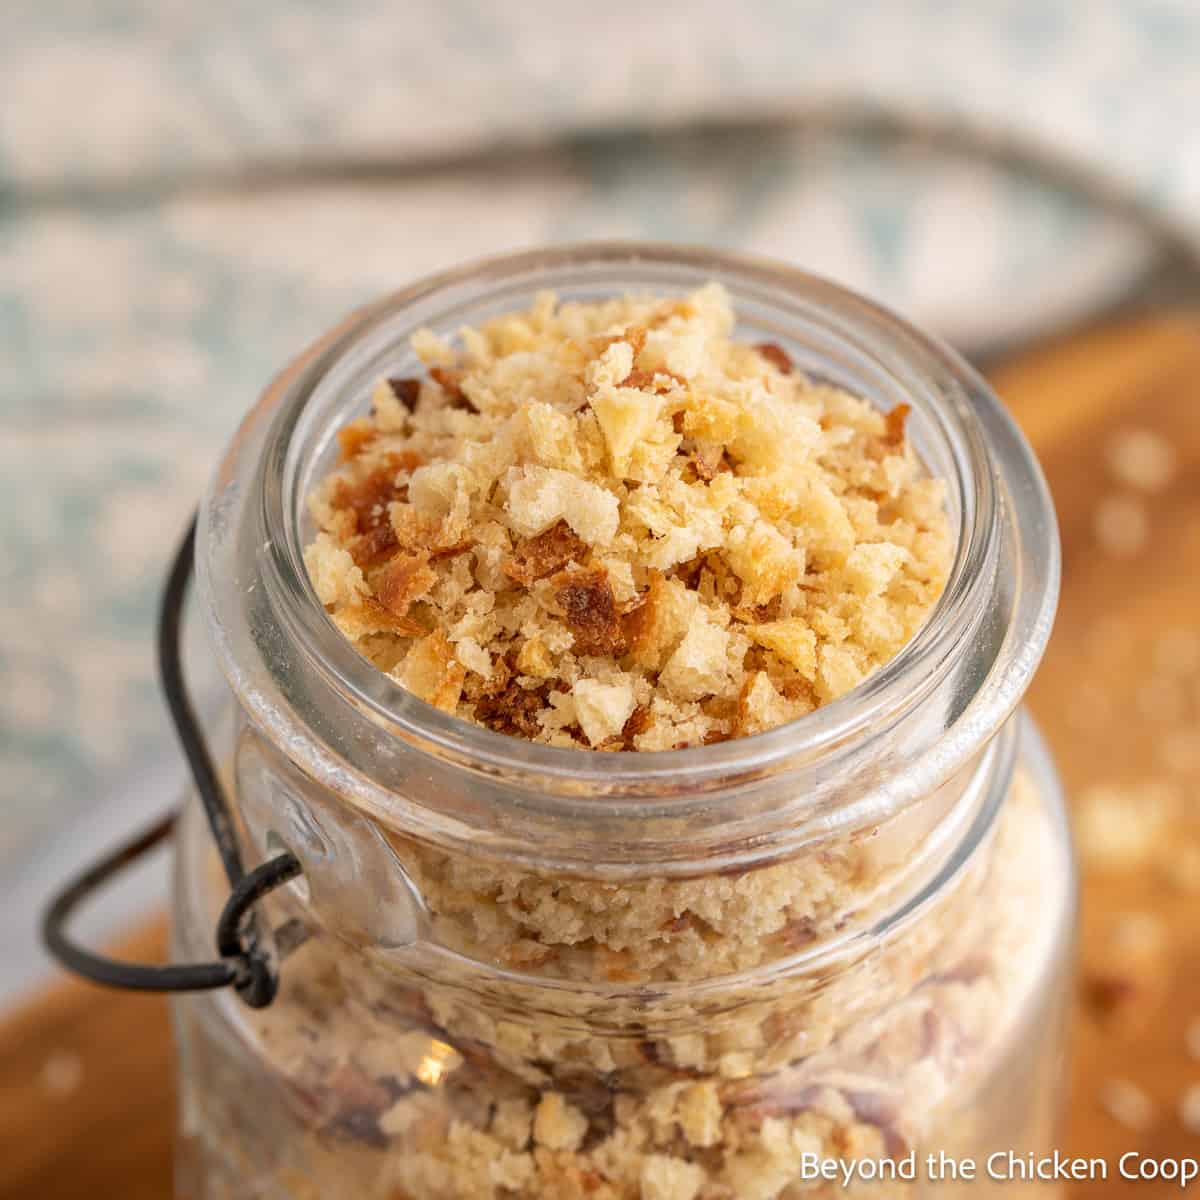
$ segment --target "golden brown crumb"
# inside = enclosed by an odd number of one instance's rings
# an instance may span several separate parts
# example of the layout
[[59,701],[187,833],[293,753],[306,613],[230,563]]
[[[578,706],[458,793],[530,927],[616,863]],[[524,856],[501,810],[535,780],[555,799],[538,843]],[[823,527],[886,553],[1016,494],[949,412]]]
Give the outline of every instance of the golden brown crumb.
[[430,557],[428,553],[407,554],[400,553],[388,561],[377,577],[375,584],[376,597],[383,607],[397,616],[404,617],[413,601],[426,594],[437,580],[437,575],[429,565]]
[[505,560],[502,568],[509,578],[526,587],[537,581],[557,572],[572,562],[582,563],[588,552],[588,545],[573,532],[566,522],[560,520],[548,530],[531,538],[524,539],[517,544],[511,557]]
[[462,388],[463,373],[457,369],[440,366],[432,366],[429,373],[432,379],[441,387],[445,394],[450,408],[464,408],[474,412],[479,411]]
[[885,414],[885,429],[884,440],[889,446],[898,447],[904,443],[906,436],[907,419],[911,411],[911,405],[901,403],[896,405]]
[[1200,892],[1200,842],[1170,842],[1164,846],[1159,865],[1162,876],[1169,885],[1180,891],[1190,893]]
[[550,1149],[572,1151],[578,1149],[587,1130],[588,1124],[586,1117],[577,1109],[566,1102],[561,1094],[549,1091],[543,1097],[534,1115],[533,1136],[537,1143]]
[[1157,640],[1154,649],[1155,666],[1158,671],[1171,677],[1200,675],[1200,630],[1185,628],[1177,628],[1164,631]]
[[678,387],[687,385],[683,378],[668,371],[646,371],[633,368],[622,382],[621,386],[638,390],[652,390],[658,392],[664,392],[670,390],[672,386]]
[[1179,774],[1187,774],[1200,771],[1200,729],[1182,727],[1177,729],[1169,730],[1163,737],[1160,748],[1160,757],[1166,768]]
[[341,460],[345,462],[353,459],[378,436],[378,431],[370,418],[361,418],[349,423],[339,431],[337,437]]
[[602,568],[560,572],[551,579],[554,600],[574,638],[574,647],[578,654],[618,657],[625,651],[626,643],[612,588],[606,571]]
[[665,647],[674,639],[676,632],[681,638],[683,630],[674,623],[673,615],[667,611],[670,604],[667,582],[661,573],[651,572],[648,578],[648,585],[635,606],[624,617],[623,625],[627,643],[627,650],[636,665],[655,668],[660,664]]
[[647,330],[642,324],[631,324],[617,333],[595,337],[592,343],[596,358],[600,356],[617,342],[628,344],[632,359],[635,362],[645,346]]
[[386,382],[396,400],[406,409],[410,412],[414,411],[418,401],[420,390],[420,380],[413,378],[389,378]]
[[1185,1034],[1185,1047],[1189,1056],[1200,1063],[1200,1015],[1190,1021]]
[[399,472],[412,470],[421,460],[412,451],[399,454],[388,454],[372,463],[367,473],[352,482],[336,477],[329,502],[334,514],[342,518],[338,525],[338,532],[343,534],[346,546],[358,566],[374,565],[399,544],[390,519],[390,504],[406,497],[407,485],[397,482]]
[[459,702],[465,677],[465,670],[457,660],[450,644],[442,631],[436,630],[414,644],[404,661],[402,680],[409,689],[428,703],[449,712],[453,712]]
[[510,680],[502,690],[480,699],[475,706],[475,716],[478,721],[494,731],[531,738],[535,738],[541,729],[536,716],[545,704],[546,686],[536,689],[525,688],[517,680]]
[[1135,1012],[1141,998],[1136,981],[1130,976],[1111,970],[1084,971],[1081,981],[1081,994],[1086,1009],[1098,1022],[1105,1025],[1126,1020],[1131,1012]]
[[700,1166],[681,1159],[664,1155],[649,1155],[643,1162],[640,1178],[642,1200],[694,1200],[705,1181],[706,1174]]
[[629,716],[621,730],[621,735],[626,749],[634,748],[636,737],[647,730],[650,726],[652,720],[650,710],[646,705],[638,705]]
[[77,1091],[83,1078],[83,1062],[77,1053],[65,1050],[59,1050],[52,1053],[44,1062],[40,1075],[40,1082],[45,1092],[55,1098],[63,1098]]
[[1127,496],[1116,495],[1104,498],[1095,511],[1093,522],[1094,535],[1101,548],[1114,557],[1132,557],[1143,549],[1149,537],[1150,528],[1149,517],[1145,507],[1139,500]]
[[[377,633],[393,633],[403,638],[422,637],[427,631],[422,625],[408,617],[390,610],[374,597],[365,597],[358,605],[341,608],[337,614],[337,623],[349,637],[359,637]],[[351,633],[350,629],[356,629],[360,632]]]
[[1155,853],[1175,804],[1175,796],[1170,788],[1151,782],[1135,786],[1097,785],[1087,790],[1080,799],[1077,817],[1080,848],[1088,864],[1098,869],[1117,870],[1134,869],[1149,862]]
[[755,348],[762,357],[779,371],[784,374],[791,374],[793,367],[793,363],[787,352],[775,342],[763,342],[755,345]]
[[1167,930],[1163,921],[1152,913],[1131,912],[1122,915],[1113,922],[1105,943],[1105,951],[1100,963],[1086,963],[1083,975],[1083,995],[1091,1013],[1101,1025],[1136,1027],[1150,1017],[1162,999],[1166,978]]
[[1130,1081],[1122,1079],[1112,1079],[1105,1082],[1100,1089],[1098,1097],[1102,1107],[1117,1122],[1131,1129],[1142,1130],[1149,1128],[1155,1120],[1155,1109],[1152,1101],[1142,1088]]
[[1124,430],[1109,444],[1107,458],[1111,474],[1118,483],[1145,492],[1159,492],[1169,486],[1175,476],[1176,458],[1174,449],[1162,435],[1153,430]]
[[1186,1089],[1180,1099],[1179,1108],[1179,1115],[1181,1124],[1186,1131],[1190,1133],[1200,1135],[1200,1083]]

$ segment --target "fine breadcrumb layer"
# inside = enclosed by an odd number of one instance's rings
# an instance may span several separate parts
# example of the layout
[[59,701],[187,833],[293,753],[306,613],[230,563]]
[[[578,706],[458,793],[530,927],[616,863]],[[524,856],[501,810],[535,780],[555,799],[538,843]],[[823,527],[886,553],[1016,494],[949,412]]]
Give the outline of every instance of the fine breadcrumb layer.
[[[801,1156],[846,1160],[900,1158],[911,1151],[974,1154],[998,1137],[1020,1150],[1048,1137],[1057,1059],[1043,1047],[1048,962],[1055,951],[1065,874],[1043,802],[1026,777],[1018,776],[987,853],[915,923],[868,953],[804,976],[736,985],[708,997],[648,989],[567,996],[532,979],[483,981],[434,962],[410,972],[319,934],[289,960],[278,1002],[268,1010],[242,1013],[257,1054],[228,1064],[247,1079],[198,1096],[215,1160],[247,1164],[227,1195],[249,1196],[270,1176],[291,1196],[375,1200],[794,1200],[860,1194],[898,1199],[924,1194],[923,1182],[843,1185],[800,1179]],[[1015,1081],[1032,1103],[1014,1109],[1007,1090]],[[285,1150],[274,1168],[263,1160],[262,1145]]]
[[310,499],[318,530],[305,555],[313,586],[337,625],[376,666],[438,708],[499,731],[558,746],[652,751],[693,746],[753,733],[793,720],[848,691],[897,653],[925,619],[944,587],[952,543],[941,481],[925,476],[905,434],[905,405],[884,414],[860,398],[803,376],[780,347],[733,341],[734,316],[724,289],[712,284],[682,299],[623,298],[583,305],[541,295],[530,309],[462,330],[459,348],[424,330],[412,340],[428,376],[380,381],[369,413],[340,431],[342,461]]

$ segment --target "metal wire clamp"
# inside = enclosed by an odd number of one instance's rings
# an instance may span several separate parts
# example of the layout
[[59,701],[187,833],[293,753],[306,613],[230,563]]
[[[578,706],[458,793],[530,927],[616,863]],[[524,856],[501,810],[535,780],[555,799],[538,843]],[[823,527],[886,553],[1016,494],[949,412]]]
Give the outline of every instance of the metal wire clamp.
[[70,880],[54,897],[42,916],[42,936],[49,951],[67,969],[98,984],[129,990],[172,992],[208,990],[231,986],[248,1006],[261,1009],[272,1002],[279,988],[278,962],[307,937],[301,923],[291,920],[274,933],[275,952],[270,951],[261,936],[255,905],[260,898],[301,874],[301,864],[293,854],[285,851],[247,872],[234,829],[229,806],[200,723],[187,693],[182,670],[182,629],[184,604],[193,569],[196,522],[194,516],[174,559],[160,606],[157,646],[161,680],[166,702],[207,818],[231,891],[217,924],[215,940],[218,960],[199,963],[156,965],[120,961],[89,950],[71,938],[66,928],[74,912],[106,883],[171,835],[177,815],[174,811]]

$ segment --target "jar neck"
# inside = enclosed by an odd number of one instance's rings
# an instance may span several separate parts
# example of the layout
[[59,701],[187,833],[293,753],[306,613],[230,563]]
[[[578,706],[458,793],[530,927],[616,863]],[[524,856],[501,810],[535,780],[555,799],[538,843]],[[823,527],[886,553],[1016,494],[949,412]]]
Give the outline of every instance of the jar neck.
[[[414,285],[352,317],[282,372],[246,419],[209,492],[200,526],[198,561],[201,594],[218,655],[236,696],[258,729],[310,778],[391,829],[450,848],[461,846],[536,869],[607,876],[741,869],[787,856],[814,840],[879,824],[966,771],[1019,702],[1048,637],[1057,592],[1058,552],[1053,516],[1043,479],[1024,440],[985,383],[958,358],[893,316],[831,284],[780,266],[704,251],[647,246],[574,246],[488,261]],[[598,754],[532,744],[479,728],[425,705],[363,659],[327,619],[303,568],[305,496],[331,464],[335,431],[363,407],[378,376],[412,370],[409,336],[424,325],[443,333],[527,303],[539,289],[582,300],[631,290],[684,291],[713,279],[725,284],[739,317],[739,337],[782,342],[800,368],[885,406],[908,403],[913,442],[930,472],[946,480],[957,549],[945,592],[928,621],[899,655],[851,693],[791,725],[718,745],[671,752]]]
[[[819,989],[888,946],[902,956],[915,939],[930,953],[972,917],[980,888],[991,872],[998,819],[1012,793],[1018,759],[1037,792],[1042,816],[1062,813],[1062,799],[1046,753],[1028,719],[1012,718],[973,763],[928,799],[937,813],[913,809],[919,828],[877,830],[878,841],[902,843],[909,848],[898,871],[881,866],[884,887],[855,887],[820,934],[789,953],[767,955],[748,968],[663,980],[624,983],[543,973],[498,962],[446,944],[431,923],[420,891],[371,822],[358,813],[345,823],[335,799],[322,794],[247,725],[240,740],[238,774],[244,800],[241,826],[255,852],[274,853],[280,840],[302,859],[302,881],[269,899],[270,926],[277,929],[294,920],[317,937],[332,936],[339,955],[351,955],[366,971],[410,982],[415,977],[474,996],[502,985],[509,999],[560,1015],[578,1016],[577,1003],[604,1001],[588,1011],[591,1032],[604,1032],[606,1005],[627,998],[654,1002],[660,1016],[678,1001],[691,1022],[700,1003],[713,1012],[742,1004],[748,995],[765,1004],[777,996],[795,999],[796,987]],[[199,805],[192,803],[184,824],[176,876],[179,912],[193,916],[185,958],[200,955],[221,895],[209,893],[218,876]],[[820,860],[815,856],[789,865],[803,872]],[[625,1019],[618,1018],[611,1032],[619,1032]],[[285,801],[270,798],[282,788]]]

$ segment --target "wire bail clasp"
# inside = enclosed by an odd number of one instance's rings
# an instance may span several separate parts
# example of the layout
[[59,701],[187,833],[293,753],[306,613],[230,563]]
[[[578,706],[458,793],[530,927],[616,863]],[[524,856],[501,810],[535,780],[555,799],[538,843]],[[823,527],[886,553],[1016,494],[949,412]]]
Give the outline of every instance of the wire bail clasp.
[[178,813],[172,812],[126,844],[104,856],[61,889],[48,905],[42,920],[43,939],[50,952],[66,969],[102,985],[131,990],[173,992],[208,990],[232,986],[248,1007],[263,1008],[272,1002],[279,988],[278,962],[307,939],[307,929],[294,919],[275,931],[273,951],[263,942],[254,905],[265,895],[300,875],[303,868],[295,855],[286,851],[247,872],[234,829],[231,812],[202,728],[187,693],[182,666],[182,627],[184,602],[193,571],[196,521],[194,515],[171,566],[159,613],[157,649],[164,696],[219,853],[231,891],[216,926],[217,962],[160,965],[123,962],[90,951],[69,937],[66,926],[75,910],[95,891],[170,835]]

